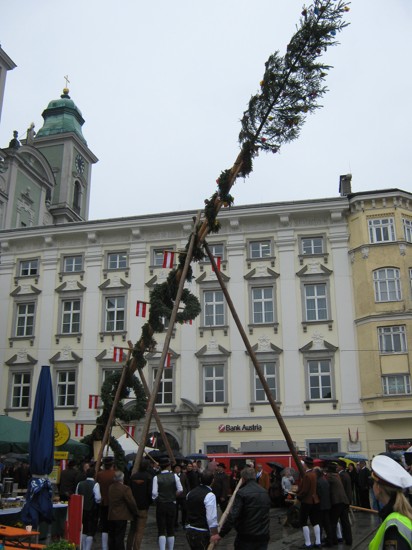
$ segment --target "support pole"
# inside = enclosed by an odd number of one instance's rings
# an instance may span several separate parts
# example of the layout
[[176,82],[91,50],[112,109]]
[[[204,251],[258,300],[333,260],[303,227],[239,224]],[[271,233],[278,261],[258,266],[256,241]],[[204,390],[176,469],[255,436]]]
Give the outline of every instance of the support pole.
[[[147,408],[141,439],[146,442],[149,431],[151,420],[155,403],[156,396],[158,392],[164,368],[165,361],[168,351],[176,319],[177,314],[186,280],[187,273],[192,259],[193,250],[195,241],[198,222],[200,218],[200,211],[197,215],[190,240],[185,262],[182,270],[178,288],[172,311],[160,361],[158,369]],[[143,447],[139,448],[132,471],[132,475],[139,469],[143,454]]]
[[[139,447],[140,447],[141,443],[140,443],[131,435],[129,433],[126,429],[120,422],[116,421],[116,423],[124,432],[127,436],[131,438],[134,443]],[[158,464],[154,458],[152,457],[144,450],[144,453],[147,458],[153,462],[153,464],[157,465]]]
[[[155,406],[153,408],[153,415],[156,421],[157,426],[160,434],[165,445],[167,453],[172,464],[175,461],[173,452],[168,439],[165,432],[159,415],[157,410]],[[146,395],[149,400],[150,398],[150,390],[144,375],[142,368],[138,366],[137,369]],[[128,341],[129,348],[132,350],[133,349],[133,345],[131,341]],[[145,444],[145,442],[142,443]]]
[[305,473],[288,430],[277,405],[272,395],[262,370],[241,322],[238,316],[234,305],[220,272],[217,267],[214,257],[211,252],[207,243],[204,241],[204,247],[206,251],[216,275],[234,320],[257,373],[268,400],[276,417],[289,448],[301,475]]
[[121,376],[116,392],[107,424],[106,425],[105,430],[101,444],[98,454],[96,462],[95,469],[96,475],[99,471],[101,462],[105,446],[107,445],[109,440],[110,434],[115,418],[115,413],[118,403],[119,403],[122,390],[126,376],[129,362],[131,355],[131,350],[129,350],[126,362],[123,366],[123,368]]

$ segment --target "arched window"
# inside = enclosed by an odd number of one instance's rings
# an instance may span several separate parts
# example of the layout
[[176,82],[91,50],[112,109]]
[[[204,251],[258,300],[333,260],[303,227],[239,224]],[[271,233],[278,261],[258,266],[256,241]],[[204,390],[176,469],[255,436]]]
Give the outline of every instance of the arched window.
[[397,301],[402,300],[400,278],[400,270],[396,268],[382,268],[374,271],[373,273],[375,296],[375,301],[380,302]]
[[73,206],[73,209],[78,213],[80,213],[81,199],[81,186],[80,184],[77,180],[74,184]]

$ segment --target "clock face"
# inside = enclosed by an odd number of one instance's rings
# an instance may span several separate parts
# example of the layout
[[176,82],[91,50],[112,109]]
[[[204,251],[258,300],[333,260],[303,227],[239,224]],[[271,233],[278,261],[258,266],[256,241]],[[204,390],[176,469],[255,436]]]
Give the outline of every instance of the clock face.
[[85,166],[85,162],[83,158],[79,153],[76,157],[75,161],[75,165],[78,173],[81,174],[84,172]]

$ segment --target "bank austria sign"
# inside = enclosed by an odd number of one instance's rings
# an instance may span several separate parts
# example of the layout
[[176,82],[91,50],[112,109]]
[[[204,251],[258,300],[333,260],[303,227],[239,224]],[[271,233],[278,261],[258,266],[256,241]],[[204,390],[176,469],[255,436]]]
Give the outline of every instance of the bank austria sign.
[[224,424],[220,424],[218,427],[218,431],[221,432],[246,432],[244,431],[261,432],[263,427],[259,424],[245,425],[247,424],[239,425],[241,424],[234,425]]

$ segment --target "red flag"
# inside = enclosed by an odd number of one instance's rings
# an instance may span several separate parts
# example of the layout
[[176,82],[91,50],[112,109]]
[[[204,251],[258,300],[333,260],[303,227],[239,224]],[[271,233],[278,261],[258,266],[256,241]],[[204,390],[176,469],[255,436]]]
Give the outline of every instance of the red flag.
[[130,436],[133,438],[134,438],[135,432],[135,426],[133,426],[127,425],[129,426],[125,426],[126,434],[126,438]]
[[147,306],[146,302],[137,301],[136,308],[136,316],[146,317],[146,310]]
[[191,325],[193,324],[193,320],[191,319],[183,322],[185,323],[183,324],[187,324]]
[[152,447],[156,447],[155,446],[157,442],[157,439],[155,435],[154,434],[150,437],[149,442],[150,440],[150,444]]
[[171,367],[171,353],[167,353],[165,360],[164,367],[166,368]]
[[125,360],[125,354],[123,349],[118,347],[114,347],[113,354],[113,360],[116,362],[121,362]]
[[99,396],[90,394],[89,397],[89,409],[97,409],[98,407],[98,400]]
[[174,254],[176,254],[172,251],[164,251],[163,262],[163,268],[173,268],[174,262]]
[[[218,271],[221,271],[221,257],[219,256],[215,257],[214,258]],[[213,265],[212,267],[212,271],[215,271]]]
[[78,437],[83,437],[84,433],[84,425],[82,424],[75,424],[75,436]]

